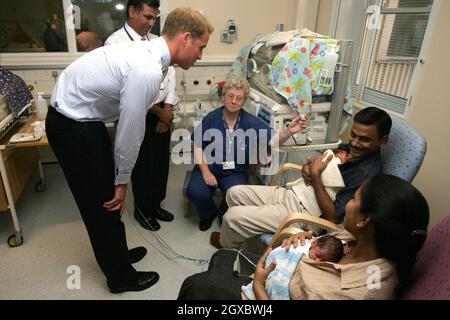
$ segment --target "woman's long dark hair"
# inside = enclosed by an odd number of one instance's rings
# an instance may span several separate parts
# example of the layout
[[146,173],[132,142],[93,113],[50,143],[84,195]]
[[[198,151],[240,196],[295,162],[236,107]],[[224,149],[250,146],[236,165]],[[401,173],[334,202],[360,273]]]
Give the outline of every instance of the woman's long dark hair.
[[426,238],[426,233],[429,221],[429,208],[426,200],[420,192],[413,186],[400,178],[390,175],[379,174],[372,177],[362,185],[360,212],[369,216],[373,223],[375,240],[378,251],[380,255],[396,264],[399,281],[398,292],[400,292],[408,282],[413,267],[416,260],[416,255],[423,245]]

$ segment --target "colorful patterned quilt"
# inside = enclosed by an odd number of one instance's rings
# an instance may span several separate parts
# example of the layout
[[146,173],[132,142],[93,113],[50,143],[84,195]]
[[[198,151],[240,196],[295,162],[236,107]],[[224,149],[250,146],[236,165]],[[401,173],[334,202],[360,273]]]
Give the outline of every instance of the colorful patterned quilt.
[[[322,72],[325,54],[330,52],[339,53],[339,40],[320,38],[306,38],[299,35],[292,37],[276,56],[271,67],[270,83],[277,93],[285,97],[291,107],[300,114],[311,113],[312,95],[325,95],[332,94],[334,89],[332,84],[327,86],[320,78]],[[241,49],[228,75],[240,75],[247,78],[247,61],[250,51],[258,41],[254,41]],[[352,97],[349,84],[346,89],[343,109],[350,114],[352,114]]]
[[23,79],[9,71],[0,65],[0,94],[5,97],[11,110],[16,117],[18,117],[20,113],[25,106],[30,103],[33,97],[26,84]]
[[[299,36],[295,36],[290,39],[286,45],[282,48],[273,61],[271,71],[271,83],[276,91],[287,99],[290,106],[300,114],[311,112],[312,95],[328,95],[333,93],[333,82],[329,85],[320,80],[323,69],[324,59],[327,53],[339,53],[339,41],[334,39],[314,38],[306,38]],[[347,89],[344,111],[351,113],[351,97],[349,89]]]

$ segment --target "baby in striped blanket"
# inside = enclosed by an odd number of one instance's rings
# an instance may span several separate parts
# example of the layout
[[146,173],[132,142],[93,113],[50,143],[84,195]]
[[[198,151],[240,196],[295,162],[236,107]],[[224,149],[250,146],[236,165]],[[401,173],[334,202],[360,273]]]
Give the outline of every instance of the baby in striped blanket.
[[[292,244],[288,252],[285,248],[280,246],[272,250],[265,261],[265,268],[275,259],[276,263],[275,269],[269,273],[265,284],[266,290],[270,298],[274,300],[290,300],[289,289],[289,284],[298,263],[305,253],[312,259],[316,261],[324,261],[336,263],[340,260],[344,252],[344,248],[341,240],[333,236],[326,235],[314,240],[307,240],[304,246],[299,245],[296,249]],[[253,281],[246,286],[242,286],[242,295],[243,299],[251,300],[255,300],[253,289]]]

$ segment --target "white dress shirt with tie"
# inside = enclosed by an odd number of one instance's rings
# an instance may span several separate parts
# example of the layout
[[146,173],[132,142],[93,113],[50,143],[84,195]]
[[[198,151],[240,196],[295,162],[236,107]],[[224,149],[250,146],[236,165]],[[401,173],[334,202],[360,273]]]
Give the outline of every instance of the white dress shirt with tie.
[[[179,102],[178,97],[176,94],[176,86],[175,69],[171,66],[167,69],[167,74],[161,85],[159,94],[156,100],[149,106],[150,108],[157,103],[164,102],[168,104],[175,105]],[[128,25],[128,23],[124,23],[126,24],[110,35],[105,41],[105,45],[110,45],[130,41],[139,41],[143,40],[150,41],[159,37],[155,35],[150,33],[143,37],[138,34],[135,30]]]
[[101,121],[105,123],[118,121],[114,151],[116,175],[115,185],[129,183],[132,170],[136,161],[145,131],[145,120],[149,104],[156,99],[162,81],[163,71],[170,66],[170,54],[166,41],[162,37],[149,41],[138,41],[102,47],[85,54],[70,65],[62,72],[53,90],[51,102],[58,112],[75,121]]

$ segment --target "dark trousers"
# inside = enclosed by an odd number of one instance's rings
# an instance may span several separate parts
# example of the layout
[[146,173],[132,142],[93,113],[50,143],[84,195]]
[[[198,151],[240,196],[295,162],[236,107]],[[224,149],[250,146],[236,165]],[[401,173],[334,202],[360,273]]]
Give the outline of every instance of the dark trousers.
[[50,106],[46,121],[46,129],[48,140],[61,166],[71,191],[74,197],[87,230],[96,259],[109,284],[119,283],[137,278],[137,273],[129,261],[124,225],[119,212],[110,212],[103,208],[103,203],[114,199],[115,185],[114,163],[110,139],[104,124],[100,122],[78,122],[70,119],[57,112],[54,108]]
[[220,222],[228,207],[225,198],[226,193],[231,186],[248,184],[248,176],[246,172],[238,173],[227,175],[224,174],[223,170],[216,170],[211,166],[209,166],[211,173],[215,176],[218,183],[218,187],[221,189],[224,196],[219,208],[217,208],[214,202],[213,197],[215,189],[207,185],[204,181],[202,175],[198,166],[195,166],[190,179],[187,189],[187,194],[190,200],[195,205],[200,220],[204,220],[213,217],[217,214]]
[[255,271],[255,267],[245,258],[247,258],[255,264],[259,261],[260,255],[244,250],[239,256],[239,264],[241,268],[240,275],[233,271],[234,266],[237,255],[237,251],[221,249],[214,253],[210,261],[207,271],[192,275],[185,279],[179,291],[178,300],[241,300],[241,287],[250,283],[252,279],[249,276]]
[[159,119],[148,111],[146,118],[146,126],[144,139],[141,145],[138,157],[131,176],[132,186],[135,207],[137,206],[145,216],[151,215],[155,208],[159,208],[161,202],[165,199],[169,168],[170,144],[170,129],[168,132],[161,134],[154,132]]

